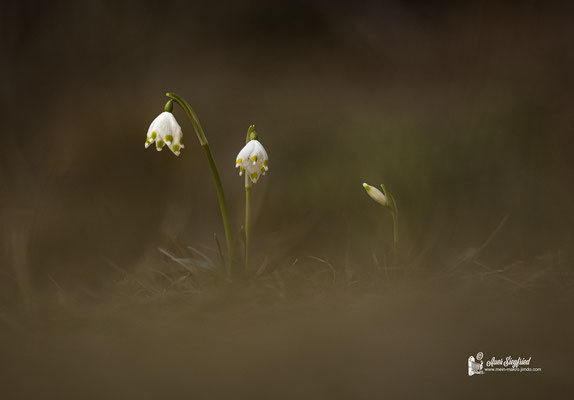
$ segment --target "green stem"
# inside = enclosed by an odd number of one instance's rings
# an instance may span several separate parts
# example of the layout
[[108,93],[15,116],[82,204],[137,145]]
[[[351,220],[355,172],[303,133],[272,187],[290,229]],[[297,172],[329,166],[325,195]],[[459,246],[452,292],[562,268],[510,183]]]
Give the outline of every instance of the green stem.
[[252,185],[250,180],[246,174],[245,179],[245,227],[244,225],[245,233],[245,263],[244,268],[246,273],[249,265],[249,249],[251,230],[251,193]]
[[398,214],[396,210],[392,212],[393,222],[393,231],[394,235],[393,246],[393,262],[395,265],[397,261],[397,257],[398,237]]
[[179,106],[185,111],[189,118],[193,126],[198,138],[201,145],[203,146],[208,144],[208,142],[200,123],[197,115],[190,105],[183,98],[176,94],[168,92],[166,96],[171,98],[178,103]]
[[390,209],[393,219],[393,232],[394,236],[393,241],[393,264],[396,264],[397,260],[397,250],[399,237],[398,230],[398,211],[395,199],[391,192],[386,188],[384,184],[380,185],[383,190],[383,194],[387,197],[388,203],[387,207]]
[[227,262],[226,262],[228,273],[230,272],[231,265],[233,258],[233,244],[231,226],[228,213],[227,204],[225,198],[223,186],[206,137],[200,123],[197,115],[188,103],[181,97],[174,93],[166,93],[167,96],[173,99],[187,114],[193,126],[199,141],[204,151],[208,161],[216,188],[224,227],[227,247]]
[[[249,249],[251,229],[251,192],[252,184],[246,170],[245,172],[245,223],[244,227],[245,231],[245,257],[244,270],[247,274],[249,259]],[[254,127],[253,125],[248,128],[246,139],[246,144],[250,142],[252,132],[254,132]],[[256,132],[255,135],[256,138]]]

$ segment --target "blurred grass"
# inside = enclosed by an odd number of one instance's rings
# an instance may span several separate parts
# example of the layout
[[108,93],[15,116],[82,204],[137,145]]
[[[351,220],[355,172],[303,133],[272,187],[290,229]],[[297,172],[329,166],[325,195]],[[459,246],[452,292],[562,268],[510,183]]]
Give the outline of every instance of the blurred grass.
[[[112,397],[137,398],[193,396],[213,398],[237,397],[318,398],[372,397],[384,393],[410,397],[440,391],[454,397],[468,392],[464,360],[472,353],[532,356],[532,363],[543,372],[518,374],[512,379],[492,374],[490,385],[500,394],[539,394],[564,395],[569,391],[568,359],[563,356],[563,345],[572,336],[572,325],[564,322],[573,299],[571,263],[546,257],[531,265],[510,265],[495,269],[484,265],[477,256],[454,265],[449,273],[433,274],[371,265],[368,271],[349,268],[341,272],[336,261],[310,257],[295,260],[249,281],[226,282],[200,267],[193,275],[166,256],[133,274],[118,270],[118,280],[103,293],[59,291],[45,297],[30,320],[2,307],[0,314],[0,353],[7,366],[0,377],[6,398],[26,398],[40,394],[47,398],[108,398]],[[413,375],[418,376],[417,385],[410,384]]]

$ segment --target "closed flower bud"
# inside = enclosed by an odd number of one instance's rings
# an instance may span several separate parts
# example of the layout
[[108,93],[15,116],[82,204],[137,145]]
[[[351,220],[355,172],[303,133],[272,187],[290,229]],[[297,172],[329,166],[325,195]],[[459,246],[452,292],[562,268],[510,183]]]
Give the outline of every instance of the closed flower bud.
[[389,206],[389,203],[387,197],[380,190],[375,187],[371,186],[366,183],[363,183],[363,187],[364,187],[368,195],[374,200],[380,204],[384,206]]

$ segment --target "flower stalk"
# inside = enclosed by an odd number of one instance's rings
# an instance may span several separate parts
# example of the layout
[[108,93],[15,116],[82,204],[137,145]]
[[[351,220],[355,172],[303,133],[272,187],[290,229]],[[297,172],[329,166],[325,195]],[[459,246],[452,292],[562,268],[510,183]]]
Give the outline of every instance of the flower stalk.
[[246,144],[236,157],[236,168],[239,168],[239,176],[245,174],[245,222],[244,226],[245,237],[244,273],[248,271],[249,265],[249,251],[251,235],[251,197],[252,187],[258,180],[258,179],[268,171],[268,157],[267,153],[262,145],[259,141],[254,125],[251,125],[248,129],[246,136]]
[[388,208],[391,213],[393,220],[393,259],[396,263],[396,257],[399,238],[398,223],[398,211],[395,199],[391,192],[382,184],[380,185],[383,191],[381,191],[375,187],[371,186],[366,183],[363,183],[363,186],[370,197],[378,203],[387,208]]
[[383,190],[384,195],[387,197],[388,202],[388,206],[392,215],[393,221],[393,248],[396,255],[399,238],[398,225],[398,211],[394,197],[390,191],[382,184],[380,185]]
[[[231,265],[233,258],[233,240],[227,205],[223,187],[219,173],[209,146],[208,142],[197,115],[190,105],[183,98],[176,94],[167,92],[165,95],[174,101],[185,111],[191,122],[208,161],[217,192],[226,240],[227,250],[227,261],[226,259],[227,272],[230,273]],[[172,101],[170,100],[168,104]]]
[[[247,273],[249,264],[249,250],[251,231],[251,196],[252,184],[248,172],[245,175],[245,222],[244,226],[245,232],[245,251],[244,268],[244,272]],[[253,124],[248,129],[246,136],[246,145],[252,140],[257,140],[258,138]]]
[[245,222],[244,226],[245,234],[245,252],[244,267],[244,271],[247,272],[249,263],[249,250],[251,231],[251,197],[252,183],[246,175],[245,177]]

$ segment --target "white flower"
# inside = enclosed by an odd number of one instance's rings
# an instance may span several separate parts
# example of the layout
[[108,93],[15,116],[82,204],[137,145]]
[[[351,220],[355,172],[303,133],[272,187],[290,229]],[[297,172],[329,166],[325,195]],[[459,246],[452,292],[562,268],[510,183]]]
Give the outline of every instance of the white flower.
[[179,156],[180,152],[184,147],[182,137],[183,137],[182,130],[180,126],[171,112],[164,111],[152,121],[148,130],[147,137],[145,144],[145,148],[148,148],[151,144],[155,142],[157,151],[161,151],[166,143],[171,151],[177,156]]
[[368,195],[374,200],[380,204],[384,206],[389,206],[389,203],[387,197],[385,194],[375,187],[371,186],[366,183],[363,183],[363,186],[367,192]]
[[237,155],[236,160],[236,168],[240,169],[239,175],[241,176],[245,172],[252,182],[256,183],[261,175],[264,175],[268,169],[268,156],[262,144],[257,140],[250,140]]

